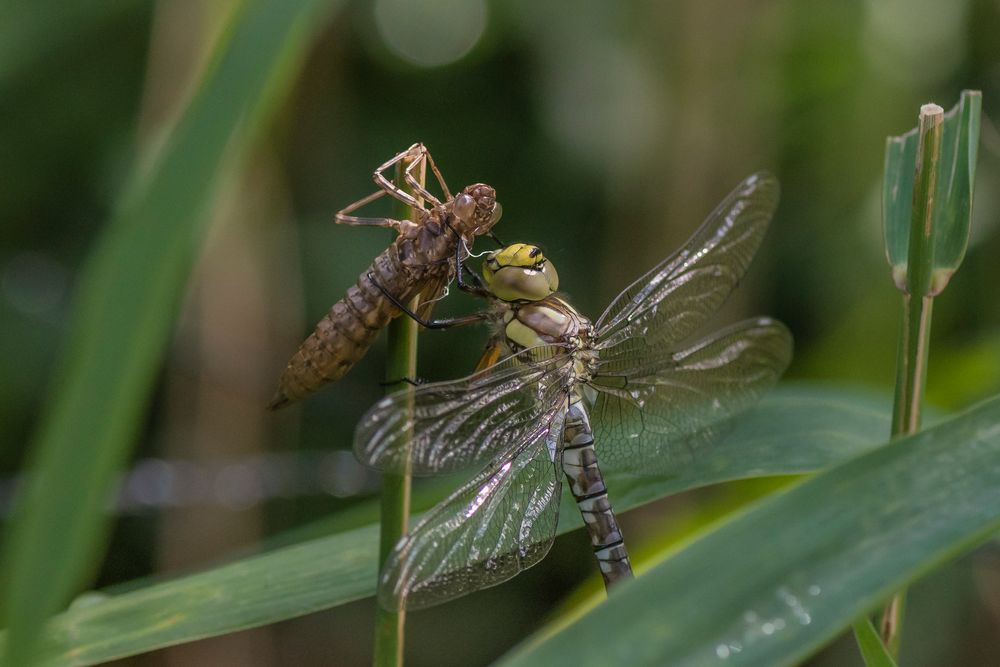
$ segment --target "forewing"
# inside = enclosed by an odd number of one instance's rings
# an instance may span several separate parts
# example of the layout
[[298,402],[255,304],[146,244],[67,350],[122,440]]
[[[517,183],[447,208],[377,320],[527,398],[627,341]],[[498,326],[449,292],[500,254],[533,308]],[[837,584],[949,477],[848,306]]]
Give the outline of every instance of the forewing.
[[631,346],[637,338],[668,344],[682,340],[719,308],[745,272],[761,242],[778,201],[779,187],[775,176],[759,172],[747,178],[725,198],[687,242],[675,253],[632,284],[614,300],[597,322],[595,347],[605,349]]
[[380,400],[362,417],[355,431],[354,452],[361,463],[384,470],[421,475],[448,473],[505,456],[524,442],[540,424],[548,421],[561,403],[568,374],[572,374],[572,359],[561,346],[539,346],[508,357],[497,364],[463,379],[420,386],[411,392],[400,392]]
[[473,591],[499,584],[538,562],[548,552],[555,535],[560,502],[561,476],[547,442],[561,427],[561,412],[546,423],[539,424],[509,459],[497,461],[429,512],[397,545],[384,566],[378,592],[380,604],[389,609],[416,609],[438,604]]
[[644,346],[610,360],[601,359],[592,384],[599,392],[593,410],[593,428],[600,458],[607,468],[646,474],[668,472],[695,456],[725,431],[731,419],[757,401],[760,396],[777,381],[792,359],[792,335],[781,323],[765,317],[742,322],[706,338],[684,351],[670,352],[658,346]]

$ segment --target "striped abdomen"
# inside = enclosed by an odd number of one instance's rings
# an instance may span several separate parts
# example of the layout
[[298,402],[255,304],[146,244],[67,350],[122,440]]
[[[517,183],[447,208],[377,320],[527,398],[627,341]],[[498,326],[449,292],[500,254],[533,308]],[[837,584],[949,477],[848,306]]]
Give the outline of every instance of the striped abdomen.
[[289,362],[279,381],[279,387],[268,408],[273,410],[313,393],[326,383],[339,379],[358,361],[362,358],[383,327],[400,312],[367,277],[370,271],[383,287],[402,301],[408,301],[426,286],[425,282],[414,278],[400,263],[398,243],[394,244],[377,256],[369,270],[363,273],[342,299],[333,305]]
[[562,468],[567,477],[589,534],[605,585],[609,588],[618,581],[633,577],[632,570],[621,532],[613,512],[594,449],[594,439],[587,414],[579,399],[574,398],[568,409],[564,424],[563,439]]

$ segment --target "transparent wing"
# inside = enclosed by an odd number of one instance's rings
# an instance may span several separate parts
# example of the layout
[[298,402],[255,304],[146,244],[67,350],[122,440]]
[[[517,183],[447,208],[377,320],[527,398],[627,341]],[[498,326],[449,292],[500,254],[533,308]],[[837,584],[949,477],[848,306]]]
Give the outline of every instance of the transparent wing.
[[380,604],[389,609],[416,609],[438,604],[473,591],[499,584],[538,562],[548,551],[555,536],[560,502],[561,474],[554,460],[554,438],[558,438],[562,412],[545,423],[539,424],[509,459],[497,461],[429,512],[397,545],[385,565],[378,592]]
[[601,361],[592,385],[599,391],[593,409],[593,428],[602,463],[608,468],[646,474],[664,473],[677,468],[722,434],[733,417],[753,404],[782,374],[792,358],[792,335],[781,323],[765,317],[742,322],[706,338],[686,350],[673,352],[641,342],[631,354]]
[[355,431],[354,452],[363,464],[384,470],[422,475],[448,473],[508,455],[533,433],[540,423],[547,421],[561,404],[567,378],[572,372],[572,359],[561,345],[529,348],[467,378],[421,386],[410,392],[403,392],[381,399],[362,417]]
[[597,322],[595,347],[600,349],[629,348],[637,338],[668,343],[682,340],[716,311],[744,274],[765,233],[778,201],[779,187],[776,178],[766,173],[758,173],[747,178],[721,202],[683,247],[632,284],[613,301]]

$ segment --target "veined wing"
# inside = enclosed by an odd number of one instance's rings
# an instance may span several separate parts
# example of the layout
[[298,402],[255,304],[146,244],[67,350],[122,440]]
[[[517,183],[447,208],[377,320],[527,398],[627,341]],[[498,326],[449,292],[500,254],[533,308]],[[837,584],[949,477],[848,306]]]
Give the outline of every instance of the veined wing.
[[613,353],[616,348],[629,348],[635,339],[643,338],[669,344],[683,339],[717,310],[744,274],[765,233],[778,201],[779,186],[775,176],[759,172],[747,178],[725,198],[687,242],[675,253],[632,284],[615,299],[597,321],[595,347]]
[[524,443],[541,423],[546,423],[563,403],[564,385],[573,371],[572,359],[562,346],[552,345],[529,348],[467,378],[430,384],[386,397],[374,405],[360,420],[355,433],[354,450],[358,460],[367,465],[384,470],[422,475],[452,472],[506,455]]
[[718,437],[733,417],[753,404],[782,374],[791,360],[793,338],[784,325],[767,317],[742,322],[710,336],[681,352],[671,352],[642,342],[628,354],[601,360],[592,384],[599,392],[593,410],[593,429],[601,460],[610,469],[626,470],[642,474],[668,472],[697,454],[699,449]]
[[502,583],[536,563],[547,554],[555,535],[560,502],[561,474],[553,457],[555,441],[559,436],[563,413],[559,412],[545,423],[537,424],[527,440],[508,459],[500,459],[430,511],[397,545],[384,566],[378,593],[380,604],[389,609],[415,609],[435,605],[476,590]]

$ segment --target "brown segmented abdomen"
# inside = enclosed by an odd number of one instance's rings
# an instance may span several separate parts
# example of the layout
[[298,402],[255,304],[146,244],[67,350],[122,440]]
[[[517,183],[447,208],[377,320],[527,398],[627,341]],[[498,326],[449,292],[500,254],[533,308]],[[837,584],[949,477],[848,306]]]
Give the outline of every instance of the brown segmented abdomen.
[[383,327],[401,313],[368,278],[369,271],[383,287],[402,301],[408,301],[426,285],[398,260],[402,238],[378,255],[369,270],[361,274],[356,284],[351,286],[344,297],[333,305],[289,362],[279,381],[279,387],[268,408],[274,410],[311,394],[327,383],[341,378],[367,351]]

